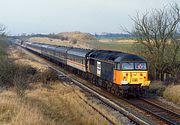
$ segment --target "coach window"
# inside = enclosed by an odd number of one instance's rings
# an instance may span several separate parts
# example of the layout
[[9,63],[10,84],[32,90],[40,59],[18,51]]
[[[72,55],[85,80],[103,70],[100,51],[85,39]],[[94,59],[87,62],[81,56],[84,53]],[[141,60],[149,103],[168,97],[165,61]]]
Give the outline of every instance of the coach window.
[[85,64],[85,59],[83,59],[83,64]]
[[83,58],[79,57],[79,63],[82,63],[82,59]]
[[81,63],[84,64],[84,60],[85,59],[81,58]]
[[70,56],[70,60],[73,60],[73,56],[71,54]]

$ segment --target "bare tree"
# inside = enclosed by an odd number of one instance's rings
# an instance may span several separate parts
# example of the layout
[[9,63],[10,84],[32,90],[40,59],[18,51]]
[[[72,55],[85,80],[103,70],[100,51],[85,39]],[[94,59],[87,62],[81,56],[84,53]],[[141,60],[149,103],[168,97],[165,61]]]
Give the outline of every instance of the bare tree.
[[178,38],[179,34],[180,13],[180,9],[177,4],[173,4],[169,8],[165,7],[162,9],[154,9],[150,12],[140,15],[138,12],[136,17],[132,18],[134,25],[133,31],[131,32],[135,37],[137,41],[145,47],[142,51],[145,57],[150,63],[150,64],[155,70],[155,72],[158,77],[158,79],[162,79],[163,74],[167,67],[171,65],[176,63],[178,59],[178,55],[180,50],[180,42]]
[[6,36],[6,27],[4,25],[0,24],[0,40],[3,40]]

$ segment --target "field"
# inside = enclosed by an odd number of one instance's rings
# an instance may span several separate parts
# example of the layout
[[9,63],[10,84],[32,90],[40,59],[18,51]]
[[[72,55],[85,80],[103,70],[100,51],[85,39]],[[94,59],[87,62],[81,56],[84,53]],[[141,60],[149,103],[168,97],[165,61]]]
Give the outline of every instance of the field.
[[101,40],[99,41],[93,41],[87,42],[87,45],[91,47],[90,48],[102,49],[107,50],[112,50],[126,52],[130,53],[134,53],[133,47],[135,43],[136,44],[134,41],[132,42],[128,40],[115,41],[107,40]]

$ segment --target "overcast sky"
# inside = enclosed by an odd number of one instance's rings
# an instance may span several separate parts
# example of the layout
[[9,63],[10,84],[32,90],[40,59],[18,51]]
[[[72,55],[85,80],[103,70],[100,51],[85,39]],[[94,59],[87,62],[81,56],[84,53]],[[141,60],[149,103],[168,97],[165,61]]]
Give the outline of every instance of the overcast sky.
[[136,12],[144,12],[149,10],[152,8],[161,8],[170,4],[174,2],[178,3],[180,6],[180,0],[0,0],[0,23],[6,25],[8,30],[10,34],[33,33],[55,33],[69,31],[77,31],[94,33],[109,32],[118,32],[118,33],[122,32],[120,27],[123,26],[131,28],[133,24],[130,18],[131,17],[135,16]]

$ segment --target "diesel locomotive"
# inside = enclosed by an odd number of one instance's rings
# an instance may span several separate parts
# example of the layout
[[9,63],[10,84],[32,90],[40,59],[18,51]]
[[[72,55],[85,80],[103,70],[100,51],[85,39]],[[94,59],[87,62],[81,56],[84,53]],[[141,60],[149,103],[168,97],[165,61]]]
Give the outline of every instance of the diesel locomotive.
[[56,63],[62,67],[72,71],[77,74],[81,75],[83,78],[87,79],[93,83],[104,88],[108,91],[115,94],[120,95],[127,95],[131,94],[136,95],[143,95],[144,93],[148,88],[150,84],[150,82],[148,79],[148,68],[147,63],[143,58],[136,55],[126,53],[117,51],[103,50],[96,50],[77,48],[61,46],[49,45],[50,44],[35,43],[27,42],[20,45],[27,49]]

